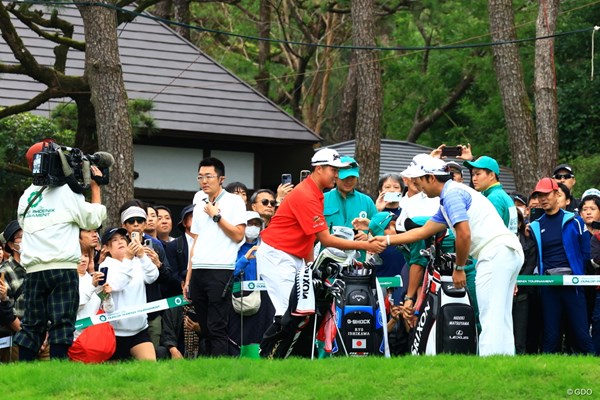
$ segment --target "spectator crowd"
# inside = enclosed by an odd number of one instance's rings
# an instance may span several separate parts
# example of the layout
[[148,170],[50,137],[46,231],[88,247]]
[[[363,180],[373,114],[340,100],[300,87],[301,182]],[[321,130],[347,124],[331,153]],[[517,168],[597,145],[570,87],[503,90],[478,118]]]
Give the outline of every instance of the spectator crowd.
[[[90,202],[65,185],[53,187],[31,185],[20,199],[16,219],[7,223],[1,235],[0,294],[0,338],[12,338],[0,351],[0,362],[71,358],[83,362],[134,359],[144,360],[194,358],[202,356],[238,356],[250,344],[260,349],[260,356],[268,356],[281,325],[298,272],[327,246],[351,252],[357,260],[375,263],[377,277],[402,277],[403,286],[388,288],[385,304],[389,345],[393,355],[409,354],[409,339],[417,320],[420,287],[429,260],[422,255],[426,240],[441,231],[446,233],[442,248],[457,255],[452,279],[457,288],[465,287],[476,313],[480,355],[555,353],[600,355],[600,286],[517,286],[517,275],[597,275],[600,270],[600,190],[588,188],[580,199],[574,198],[575,172],[569,164],[557,165],[551,177],[541,177],[531,194],[505,192],[498,162],[489,156],[474,157],[470,146],[462,146],[456,161],[446,161],[443,145],[429,154],[418,154],[402,172],[381,176],[375,200],[357,189],[362,169],[355,159],[324,147],[312,156],[310,174],[296,185],[284,182],[274,191],[265,187],[251,192],[242,182],[226,182],[225,164],[213,157],[202,159],[198,169],[198,192],[178,216],[167,207],[131,199],[120,206],[120,227],[101,226],[107,217],[99,186],[92,180]],[[75,322],[183,294],[190,304],[89,326],[76,326]],[[32,169],[34,153],[41,148],[36,143],[25,156]],[[267,290],[244,289],[244,283],[263,283]],[[464,170],[469,169],[470,182],[465,177]],[[92,166],[92,175],[102,174]]]

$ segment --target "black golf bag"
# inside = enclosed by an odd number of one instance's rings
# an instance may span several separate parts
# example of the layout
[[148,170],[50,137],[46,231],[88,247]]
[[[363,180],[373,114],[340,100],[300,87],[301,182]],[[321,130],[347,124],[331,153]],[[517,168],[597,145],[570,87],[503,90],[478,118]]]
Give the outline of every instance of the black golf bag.
[[370,269],[368,275],[352,275],[342,272],[341,278],[345,285],[344,294],[336,300],[336,323],[338,330],[338,354],[343,350],[343,355],[359,356],[378,355],[385,355],[384,328],[385,318],[382,314],[382,309],[377,290],[377,283],[374,269]]
[[411,333],[410,350],[413,355],[433,355],[442,353],[465,354],[477,354],[477,337],[475,315],[468,293],[465,288],[455,288],[452,280],[452,276],[455,260],[455,254],[441,254],[441,241],[445,235],[437,235],[428,250],[423,250],[421,254],[429,256],[429,261],[424,279],[421,293],[416,306],[417,324]]
[[[369,274],[354,276],[356,262],[342,251],[334,248],[326,248],[319,255],[315,261],[297,274],[296,283],[291,294],[288,308],[283,316],[265,333],[261,347],[261,356],[272,358],[286,358],[290,356],[311,357],[317,355],[315,343],[318,334],[325,337],[324,351],[336,355],[354,355],[389,354],[383,338],[387,339],[385,312],[381,313],[378,298],[382,293],[376,282],[375,272],[366,264],[360,267]],[[314,310],[307,310],[299,304],[309,291],[307,286],[311,282],[314,293]]]

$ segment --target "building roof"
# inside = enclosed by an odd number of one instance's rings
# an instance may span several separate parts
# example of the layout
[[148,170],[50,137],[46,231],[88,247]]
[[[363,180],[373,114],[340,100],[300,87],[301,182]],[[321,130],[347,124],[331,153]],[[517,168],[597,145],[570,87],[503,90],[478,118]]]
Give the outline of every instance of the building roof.
[[[406,168],[416,154],[423,153],[429,153],[434,149],[429,147],[405,141],[386,139],[382,139],[380,153],[380,175],[392,173],[398,174]],[[500,181],[505,191],[509,193],[514,192],[516,187],[513,173],[511,169],[506,167],[500,167]],[[355,151],[355,140],[352,140],[328,146],[326,146],[337,150],[340,155],[346,155],[354,157]],[[463,177],[465,182],[470,182],[470,176],[469,171],[465,166],[463,169]],[[464,161],[456,159],[447,159],[458,162],[461,166]]]
[[[165,25],[152,19],[137,17],[134,21],[119,26],[119,47],[126,88],[130,99],[151,99],[154,103],[153,117],[158,127],[163,130],[259,138],[295,142],[319,142],[320,137],[276,105]],[[2,73],[0,77],[0,107],[18,104],[30,99],[45,89],[45,85],[36,82],[27,76]],[[11,15],[12,20],[24,43],[40,64],[54,65],[53,43],[40,37]],[[81,16],[74,6],[64,5],[59,10],[59,16],[75,25],[74,40],[83,40],[83,28]],[[84,52],[70,49],[66,73],[70,75],[82,76],[84,67]],[[0,61],[8,64],[17,62],[4,40],[0,36]],[[37,113],[48,115],[51,109],[64,100],[55,99],[37,108]]]

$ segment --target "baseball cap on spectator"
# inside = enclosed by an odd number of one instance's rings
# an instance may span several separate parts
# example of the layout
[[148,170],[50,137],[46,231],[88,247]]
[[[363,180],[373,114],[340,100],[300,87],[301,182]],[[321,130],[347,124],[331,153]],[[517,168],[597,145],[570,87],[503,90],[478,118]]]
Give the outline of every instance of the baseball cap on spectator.
[[127,230],[123,228],[110,228],[106,230],[102,236],[101,241],[102,245],[106,245],[115,234],[120,234],[126,238],[127,240]]
[[181,213],[179,223],[177,224],[178,228],[181,232],[185,233],[185,228],[183,225],[184,220],[187,215],[194,212],[193,211],[195,206],[195,204],[192,204],[185,206]]
[[522,203],[523,205],[527,205],[527,202],[526,197],[518,193],[513,193],[512,192],[511,197],[513,200],[514,201],[518,201]]
[[338,175],[339,179],[344,179],[348,177],[353,176],[358,178],[360,175],[360,168],[358,164],[354,158],[347,156],[342,156],[340,159],[341,161],[349,164],[349,167],[343,168],[339,170]]
[[136,206],[133,206],[128,208],[121,213],[121,223],[123,223],[130,218],[134,217],[138,217],[143,218],[147,220],[147,215],[145,211],[141,208]]
[[339,154],[336,150],[328,148],[323,148],[315,153],[311,160],[311,166],[324,166],[326,165],[338,168],[343,168],[349,166],[349,163],[342,162]]
[[43,140],[31,146],[26,153],[26,158],[28,165],[29,169],[32,170],[33,168],[33,161],[34,155],[42,151],[43,147],[44,147],[45,143],[54,143],[54,139],[43,139]]
[[595,196],[600,197],[600,190],[599,190],[595,188],[589,188],[582,194],[581,198],[583,199],[588,196]]
[[570,165],[566,164],[561,164],[554,168],[553,175],[555,175],[561,170],[565,170],[572,174],[575,174],[573,173],[573,169]]
[[486,169],[491,171],[498,175],[500,174],[499,166],[496,160],[488,156],[481,156],[475,161],[466,161],[462,164],[471,169],[473,168],[482,169]]
[[373,216],[369,224],[369,229],[374,236],[380,236],[384,234],[384,231],[389,225],[395,215],[394,213],[390,212],[379,212]]
[[21,228],[17,220],[14,220],[9,222],[2,233],[4,238],[5,250],[10,253],[11,253],[11,251],[8,246],[8,242],[10,241],[14,241],[14,237],[19,230],[21,230]]
[[408,168],[401,172],[400,176],[407,178],[415,178],[427,175],[449,175],[449,170],[446,163],[441,159],[432,157],[428,154],[419,154],[414,157]]
[[543,178],[537,183],[532,195],[534,195],[538,193],[549,193],[553,191],[558,190],[558,184],[552,179],[548,177],[544,178]]
[[449,168],[453,168],[461,172],[462,174],[462,166],[456,162],[454,161],[447,161],[446,163]]
[[258,212],[254,211],[246,211],[246,222],[248,222],[255,219],[260,220],[262,223],[263,221],[263,220]]

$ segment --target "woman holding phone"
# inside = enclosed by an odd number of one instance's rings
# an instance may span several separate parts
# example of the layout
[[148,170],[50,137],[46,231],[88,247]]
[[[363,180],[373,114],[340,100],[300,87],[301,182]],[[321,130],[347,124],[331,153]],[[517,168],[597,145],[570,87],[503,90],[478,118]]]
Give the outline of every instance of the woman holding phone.
[[379,212],[393,212],[397,218],[401,212],[400,203],[404,190],[404,185],[400,176],[396,174],[385,174],[378,180],[378,188],[379,194],[376,201],[376,207]]
[[[107,267],[107,282],[112,289],[112,294],[115,310],[122,310],[128,307],[146,304],[146,291],[145,284],[152,284],[158,277],[159,271],[147,255],[142,244],[133,237],[130,243],[127,237],[127,231],[123,228],[114,228],[106,230],[102,238],[102,243],[108,255],[100,267]],[[112,359],[127,359],[131,357],[140,360],[156,360],[156,354],[148,332],[148,321],[146,313],[111,322],[114,328],[117,341],[117,347]]]

